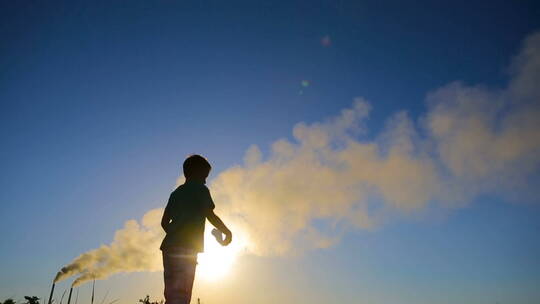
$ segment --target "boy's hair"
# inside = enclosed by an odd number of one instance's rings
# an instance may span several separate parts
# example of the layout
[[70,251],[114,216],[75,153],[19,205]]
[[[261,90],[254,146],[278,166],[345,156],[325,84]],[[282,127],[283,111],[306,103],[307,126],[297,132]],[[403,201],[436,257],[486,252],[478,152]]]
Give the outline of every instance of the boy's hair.
[[200,155],[194,154],[187,157],[183,164],[183,171],[184,175],[187,179],[198,173],[207,173],[211,170],[211,166],[207,159]]

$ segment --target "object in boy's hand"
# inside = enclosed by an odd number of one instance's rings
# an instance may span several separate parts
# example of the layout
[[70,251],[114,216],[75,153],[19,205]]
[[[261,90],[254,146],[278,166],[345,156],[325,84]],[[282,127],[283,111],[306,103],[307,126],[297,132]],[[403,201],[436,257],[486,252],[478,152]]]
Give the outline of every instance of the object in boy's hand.
[[223,233],[219,230],[215,228],[211,231],[212,235],[216,238],[216,241],[222,245],[224,245]]

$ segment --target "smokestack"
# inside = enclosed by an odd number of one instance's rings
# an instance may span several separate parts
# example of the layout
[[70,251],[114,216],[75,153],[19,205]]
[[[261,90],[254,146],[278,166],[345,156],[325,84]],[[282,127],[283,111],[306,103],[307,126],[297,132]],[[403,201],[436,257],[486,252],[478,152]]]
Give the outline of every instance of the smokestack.
[[73,287],[71,287],[70,290],[68,298],[68,300],[67,304],[70,304],[72,293]]
[[91,304],[93,304],[94,300],[94,296],[95,282],[95,278],[93,281],[92,289],[91,300]]
[[55,283],[53,282],[50,294],[49,301],[48,299],[48,304],[51,304],[52,302],[52,298],[55,287]]

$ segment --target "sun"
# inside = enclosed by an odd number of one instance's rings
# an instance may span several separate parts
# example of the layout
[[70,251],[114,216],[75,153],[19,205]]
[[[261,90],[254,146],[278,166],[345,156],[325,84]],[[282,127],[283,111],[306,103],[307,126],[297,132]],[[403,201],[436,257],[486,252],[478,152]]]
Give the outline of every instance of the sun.
[[221,279],[229,273],[239,254],[241,252],[242,244],[241,240],[236,237],[236,233],[234,236],[233,242],[227,246],[223,246],[218,243],[208,230],[212,229],[206,229],[204,240],[204,252],[198,255],[197,277],[210,281],[213,281]]

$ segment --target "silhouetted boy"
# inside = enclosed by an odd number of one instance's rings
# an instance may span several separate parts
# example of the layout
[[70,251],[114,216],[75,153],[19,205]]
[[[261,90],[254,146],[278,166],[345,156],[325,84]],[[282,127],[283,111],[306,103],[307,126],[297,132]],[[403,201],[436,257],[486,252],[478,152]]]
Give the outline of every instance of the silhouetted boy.
[[191,155],[183,162],[183,170],[186,181],[172,192],[164,212],[161,224],[166,233],[160,248],[163,254],[164,278],[165,287],[164,292],[166,304],[189,304],[191,297],[197,259],[197,253],[204,251],[204,232],[206,219],[226,236],[222,244],[226,246],[232,241],[232,233],[213,211],[215,206],[208,189],[205,185],[211,166],[205,158],[199,155]]

